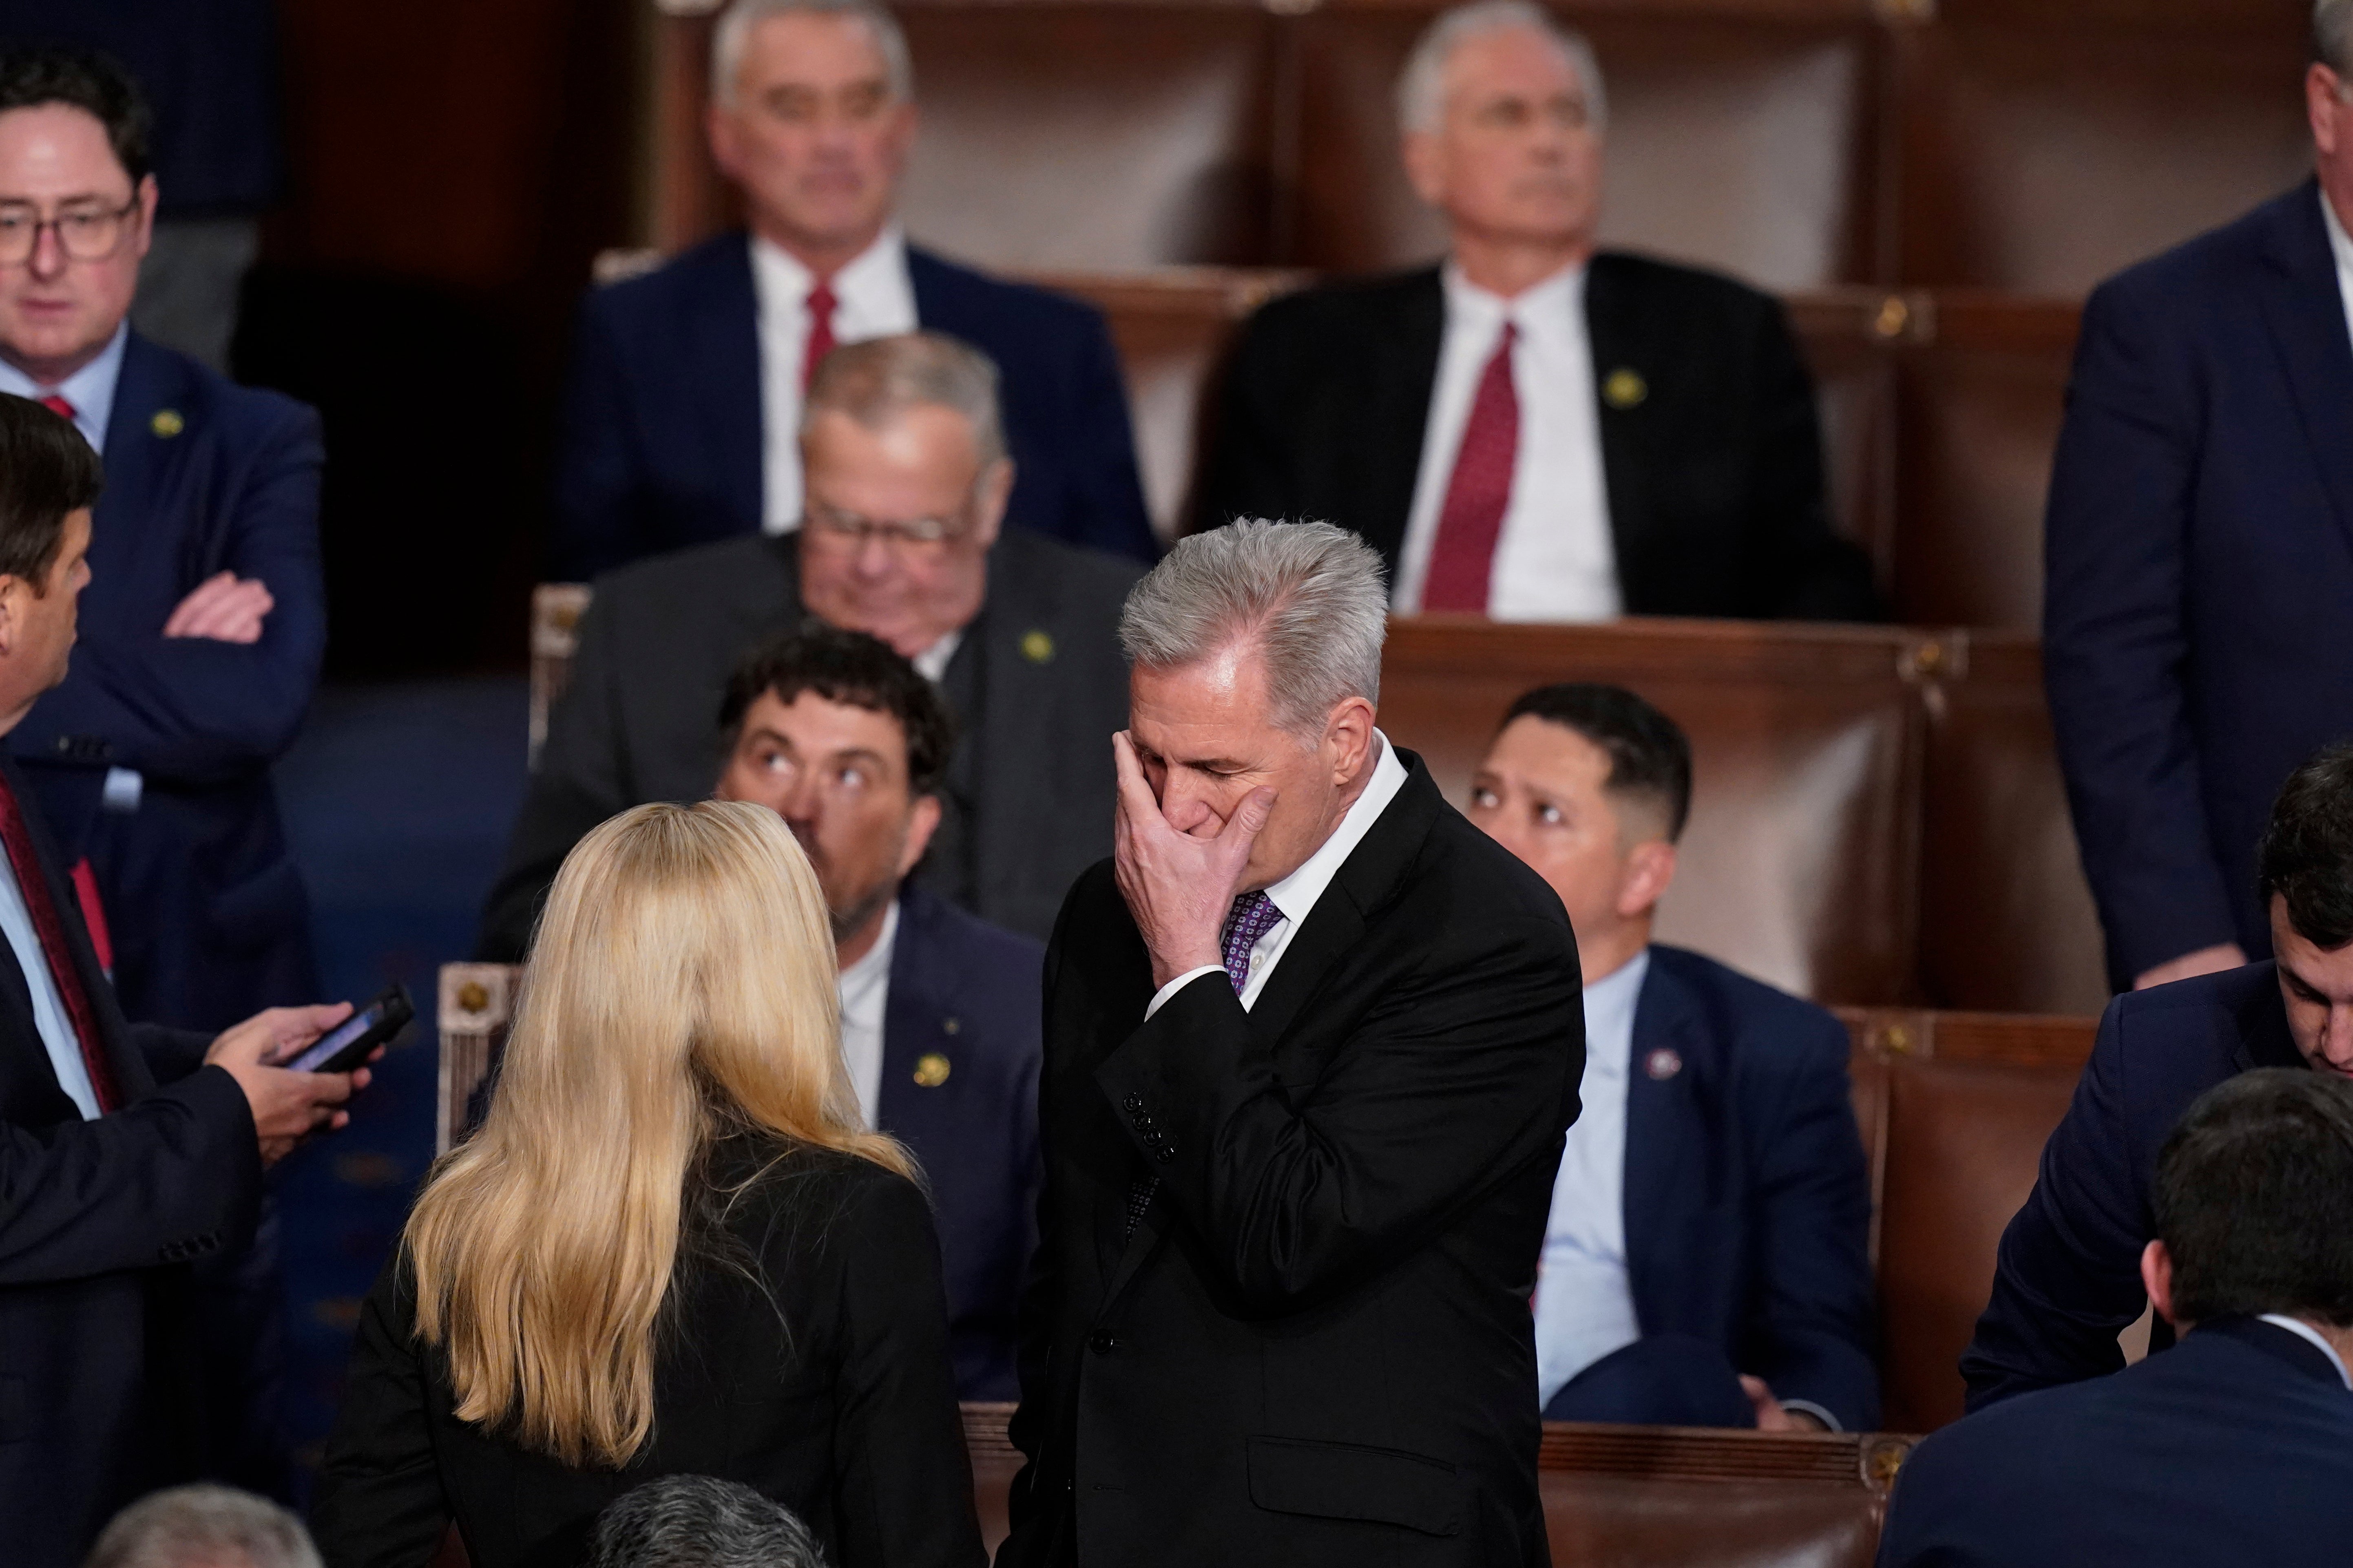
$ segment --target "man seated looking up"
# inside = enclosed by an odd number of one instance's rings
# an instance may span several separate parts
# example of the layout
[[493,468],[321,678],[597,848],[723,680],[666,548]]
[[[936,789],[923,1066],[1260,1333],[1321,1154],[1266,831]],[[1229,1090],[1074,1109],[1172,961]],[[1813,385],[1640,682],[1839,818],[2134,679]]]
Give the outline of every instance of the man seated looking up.
[[722,760],[712,721],[733,669],[750,647],[810,620],[877,636],[938,684],[963,732],[937,794],[943,816],[919,874],[933,890],[985,919],[1042,939],[1078,874],[1111,851],[1113,778],[1106,738],[1126,723],[1126,671],[1115,637],[1119,610],[1141,567],[1001,524],[1013,477],[999,416],[994,366],[977,351],[940,334],[917,331],[837,349],[812,383],[799,433],[808,488],[807,525],[785,537],[749,535],[641,563],[605,578],[581,623],[570,685],[552,710],[544,746],[486,911],[480,952],[490,961],[519,962],[558,864],[583,834],[631,805],[704,798]]
[[1540,1402],[1546,1418],[1700,1426],[1869,1429],[1878,1421],[1867,1167],[1850,1100],[1847,1032],[1831,1014],[1695,953],[1651,942],[1657,904],[1672,882],[1691,791],[1690,746],[1677,725],[1638,696],[1616,687],[1568,683],[1532,690],[1514,702],[1473,779],[1470,817],[1545,877],[1568,910],[1583,969],[1588,1046],[1580,1117],[1570,1129],[1555,1187],[1535,1306]]
[[1881,1568],[2039,1568],[2084,1563],[2260,1564],[2272,1568],[2343,1563],[2353,1534],[2353,1088],[2340,1075],[2274,1068],[2242,1072],[2200,1095],[2155,1157],[2154,1229],[2137,1268],[2154,1308],[2183,1338],[2114,1377],[2035,1392],[1974,1415],[1927,1437],[1904,1464],[1881,1544]]
[[861,633],[816,627],[773,641],[736,668],[720,715],[729,753],[716,795],[775,808],[807,852],[830,912],[839,966],[841,1047],[866,1123],[906,1143],[926,1173],[934,1203],[959,1396],[986,1401],[1016,1398],[1016,1312],[1024,1268],[1035,1245],[1035,1205],[1040,1173],[1037,1123],[1043,949],[1036,941],[987,924],[906,879],[936,831],[954,723],[934,686],[886,644]]
[[[2068,1112],[2045,1146],[2035,1187],[2001,1237],[1991,1300],[1960,1363],[1972,1410],[2015,1394],[2118,1371],[2125,1363],[2116,1336],[2140,1316],[2148,1300],[2139,1261],[2157,1228],[2151,1194],[2157,1148],[2201,1091],[2250,1068],[2295,1067],[2353,1077],[2353,744],[2340,743],[2318,752],[2291,775],[2276,798],[2257,857],[2257,893],[2270,922],[2274,959],[2121,994],[2110,1002]],[[2162,1320],[2152,1324],[2151,1349],[2170,1343],[2171,1331]]]

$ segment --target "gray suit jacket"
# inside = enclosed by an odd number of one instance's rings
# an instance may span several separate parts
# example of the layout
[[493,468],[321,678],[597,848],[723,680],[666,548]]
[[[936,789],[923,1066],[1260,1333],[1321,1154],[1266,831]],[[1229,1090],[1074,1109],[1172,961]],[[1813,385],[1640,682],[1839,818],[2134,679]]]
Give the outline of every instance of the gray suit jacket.
[[[1009,529],[992,549],[986,606],[967,629],[941,683],[960,723],[942,827],[916,876],[934,890],[988,921],[1039,937],[1049,934],[1064,895],[1082,870],[1111,851],[1114,777],[1109,737],[1127,721],[1127,674],[1115,639],[1118,613],[1140,565]],[[747,650],[803,619],[796,540],[756,536],[734,539],[638,563],[603,578],[582,624],[570,687],[551,712],[546,742],[486,910],[480,951],[488,961],[518,962],[561,859],[588,829],[637,803],[707,798],[723,763],[717,714],[730,670]]]

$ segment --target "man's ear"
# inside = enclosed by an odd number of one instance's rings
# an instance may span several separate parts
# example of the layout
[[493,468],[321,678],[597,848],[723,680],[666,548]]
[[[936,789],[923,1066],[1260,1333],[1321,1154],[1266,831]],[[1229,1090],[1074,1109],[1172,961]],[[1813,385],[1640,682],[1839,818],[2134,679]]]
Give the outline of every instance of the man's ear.
[[984,549],[993,544],[998,536],[1014,482],[1015,466],[1011,458],[997,458],[978,477],[974,489],[975,537]]
[[0,658],[4,658],[16,651],[24,625],[24,612],[26,602],[33,596],[30,586],[24,579],[14,574],[0,574]]
[[1677,852],[1674,845],[1661,837],[1638,842],[1629,853],[1616,903],[1616,912],[1623,919],[1647,914],[1661,900],[1672,880],[1677,863]]
[[1442,157],[1438,136],[1429,132],[1408,132],[1403,134],[1400,144],[1401,161],[1409,182],[1421,201],[1431,207],[1441,207],[1444,188]]
[[943,807],[938,795],[927,794],[917,797],[912,809],[905,840],[899,859],[896,875],[902,879],[908,875],[923,856],[943,817]]
[[2174,1262],[2162,1241],[2152,1239],[2145,1247],[2140,1261],[2140,1272],[2148,1297],[2157,1313],[2178,1328],[2182,1327],[2176,1317],[2173,1304]]
[[722,103],[715,95],[707,105],[705,118],[706,133],[713,162],[723,174],[733,181],[741,184],[739,139],[732,108]]
[[1371,745],[1375,724],[1375,714],[1371,705],[1359,696],[1347,698],[1336,706],[1327,719],[1324,743],[1334,767],[1335,780],[1350,777],[1361,768]]

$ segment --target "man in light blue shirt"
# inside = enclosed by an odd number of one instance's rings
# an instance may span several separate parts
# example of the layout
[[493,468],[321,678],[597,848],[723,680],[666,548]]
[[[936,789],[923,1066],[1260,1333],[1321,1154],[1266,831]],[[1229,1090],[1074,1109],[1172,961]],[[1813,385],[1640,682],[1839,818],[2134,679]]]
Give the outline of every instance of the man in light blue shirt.
[[1544,876],[1568,910],[1584,970],[1587,1047],[1579,1120],[1569,1129],[1554,1193],[1535,1303],[1539,1403],[1548,1418],[1731,1426],[1867,1428],[1878,1422],[1868,1172],[1850,1100],[1847,1033],[1832,1016],[1691,952],[1651,943],[1655,909],[1672,882],[1691,789],[1690,746],[1674,722],[1630,691],[1601,685],[1560,685],[1532,691],[1514,703],[1473,780],[1471,818]]

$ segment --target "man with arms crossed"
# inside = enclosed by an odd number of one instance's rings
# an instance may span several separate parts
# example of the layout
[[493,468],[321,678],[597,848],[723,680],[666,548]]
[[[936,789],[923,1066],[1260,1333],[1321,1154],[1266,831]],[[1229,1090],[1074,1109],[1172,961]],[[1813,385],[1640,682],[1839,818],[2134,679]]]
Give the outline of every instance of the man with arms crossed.
[[1539,1434],[1529,1297],[1564,1130],[1575,1117],[1583,1036],[1575,941],[1557,897],[1446,804],[1419,759],[1397,752],[1374,726],[1387,597],[1372,549],[1335,526],[1250,521],[1186,540],[1134,590],[1121,624],[1131,672],[1131,728],[1113,739],[1121,778],[1115,853],[1072,889],[1048,955],[1042,1244],[1023,1323],[1023,1399],[1013,1436],[1029,1462],[1014,1487],[1006,1565],[1190,1561],[1353,1566],[1373,1561],[1534,1568],[1549,1561],[1535,1468]]
[[1852,1110],[1847,1030],[1829,1013],[1694,952],[1651,942],[1657,905],[1672,881],[1691,791],[1690,747],[1674,721],[1631,692],[1605,685],[1553,685],[1516,700],[1473,778],[1470,818],[1537,870],[1561,897],[1575,930],[1584,973],[1588,1051],[1580,1101],[1555,1185],[1535,1310],[1540,1402],[1548,1419],[1700,1426],[1873,1429],[1879,1420],[1868,1169]]
[[809,857],[830,911],[839,968],[841,1047],[866,1123],[905,1142],[925,1173],[934,1204],[958,1394],[968,1401],[1014,1399],[1016,1322],[1020,1279],[1035,1244],[1040,944],[987,923],[906,879],[935,833],[955,725],[933,684],[879,638],[819,626],[781,638],[753,654],[734,671],[720,717],[730,750],[716,795],[768,805],[783,816]]
[[[72,1568],[113,1510],[153,1487],[185,1478],[216,1457],[198,1451],[210,1412],[191,1408],[196,1362],[208,1352],[187,1318],[191,1262],[241,1249],[251,1238],[264,1168],[316,1130],[346,1121],[338,1107],[368,1076],[292,1073],[269,1065],[346,1017],[346,1005],[267,1010],[212,1039],[124,1022],[92,948],[63,866],[14,765],[0,759],[0,1539],[12,1566]],[[0,734],[66,676],[100,479],[98,458],[68,421],[29,401],[0,394]]]
[[[2045,1146],[2036,1185],[2001,1238],[1991,1300],[1961,1362],[1972,1410],[2018,1393],[2117,1371],[2124,1363],[2116,1336],[2139,1316],[2147,1300],[2138,1261],[2157,1229],[2151,1194],[2156,1152],[2183,1110],[2206,1088],[2252,1068],[2284,1066],[2353,1077],[2353,744],[2327,747],[2295,772],[2278,795],[2258,854],[2257,897],[2268,914],[2274,959],[2120,995],[2110,1004],[2067,1115]],[[2152,1324],[2152,1350],[2172,1342],[2162,1320]]]

